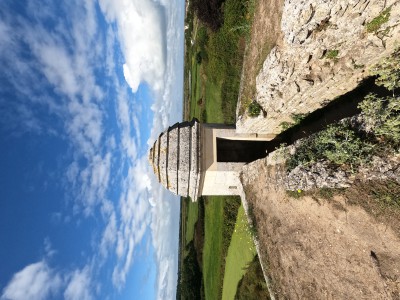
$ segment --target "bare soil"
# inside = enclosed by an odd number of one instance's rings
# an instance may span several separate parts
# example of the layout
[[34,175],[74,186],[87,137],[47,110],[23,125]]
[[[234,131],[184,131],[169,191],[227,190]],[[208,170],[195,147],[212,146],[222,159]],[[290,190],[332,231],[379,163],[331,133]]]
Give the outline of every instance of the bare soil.
[[278,43],[278,39],[281,35],[280,25],[284,2],[284,0],[258,0],[256,4],[250,36],[244,58],[242,76],[242,85],[241,92],[239,96],[240,110],[250,103],[255,94],[256,77],[260,70],[265,59],[273,47]]
[[245,167],[242,176],[246,199],[255,219],[260,247],[260,257],[266,271],[271,280],[276,299],[400,299],[400,214],[398,209],[384,208],[370,197],[368,184],[358,183],[340,195],[336,195],[328,200],[316,194],[295,199],[288,196],[282,186],[282,166],[266,166],[265,160],[259,160]]

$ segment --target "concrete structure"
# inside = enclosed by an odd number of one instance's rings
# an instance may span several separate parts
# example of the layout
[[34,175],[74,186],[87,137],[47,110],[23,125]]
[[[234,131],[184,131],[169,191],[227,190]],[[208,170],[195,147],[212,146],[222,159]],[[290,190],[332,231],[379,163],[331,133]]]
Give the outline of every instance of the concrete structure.
[[241,134],[237,133],[234,126],[230,126],[218,124],[201,124],[195,118],[190,122],[177,123],[163,132],[155,142],[149,153],[149,160],[160,183],[174,193],[185,197],[189,196],[195,202],[200,195],[239,195],[239,173],[244,164],[266,156],[265,146],[267,141],[271,139],[271,136],[260,136],[256,134]]

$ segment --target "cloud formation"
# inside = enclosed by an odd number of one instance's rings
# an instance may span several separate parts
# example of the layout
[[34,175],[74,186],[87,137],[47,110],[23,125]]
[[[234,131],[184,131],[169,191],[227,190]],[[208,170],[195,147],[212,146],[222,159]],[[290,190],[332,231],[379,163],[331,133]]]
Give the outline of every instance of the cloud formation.
[[51,268],[46,260],[42,260],[38,262],[28,265],[20,271],[15,274],[7,285],[3,290],[1,296],[0,300],[19,300],[34,299],[36,300],[56,298],[63,289],[64,291],[63,295],[66,300],[89,300],[93,299],[93,295],[91,291],[93,289],[91,281],[92,275],[91,267],[87,266],[82,269],[77,269],[69,273],[62,273]]
[[124,55],[125,63],[123,66],[123,72],[126,80],[134,93],[137,92],[140,82],[147,82],[153,89],[157,90],[161,88],[160,84],[165,70],[164,44],[164,35],[162,31],[162,21],[164,17],[162,13],[162,7],[153,1],[145,0],[132,0],[128,1],[118,0],[99,0],[100,6],[108,22],[117,22],[119,38]]
[[[7,10],[0,5],[0,63],[5,67],[0,78],[5,87],[19,92],[14,99],[0,97],[1,129],[20,136],[26,133],[56,136],[68,143],[70,160],[63,179],[73,213],[57,218],[101,218],[93,253],[89,255],[91,264],[86,263],[72,272],[54,271],[45,260],[29,265],[15,273],[8,285],[3,290],[2,299],[44,299],[63,291],[65,299],[91,299],[90,289],[96,286],[96,275],[106,259],[117,258],[112,273],[112,282],[119,290],[125,286],[127,277],[134,264],[138,246],[146,234],[151,233],[157,267],[157,295],[159,299],[174,298],[177,275],[179,200],[164,190],[155,180],[144,153],[161,131],[171,124],[181,119],[182,84],[179,66],[183,67],[181,59],[183,42],[179,44],[183,34],[179,31],[183,18],[184,1],[178,2],[143,0],[99,0],[100,9],[106,18],[106,34],[100,33],[103,29],[99,24],[98,8],[95,1],[69,1],[57,7],[56,2],[47,1],[45,6],[38,0],[30,0],[26,8],[32,15],[32,19],[14,18],[1,13]],[[141,84],[150,86],[153,102],[143,103],[134,102],[131,91],[137,92]],[[142,107],[152,105],[153,119],[149,125],[141,122]],[[150,138],[147,145],[141,145],[141,134],[152,127]],[[47,240],[45,247],[49,258],[59,251]],[[117,132],[112,132],[107,123],[112,116],[117,120]],[[120,190],[116,200],[110,198],[110,190],[116,187]],[[59,9],[71,19],[58,18],[55,9]],[[101,81],[98,74],[100,69],[106,70],[107,77]],[[116,49],[119,44],[124,58],[116,57]],[[111,101],[115,110],[111,113],[106,110]],[[119,78],[120,71],[132,91]],[[112,88],[114,92],[111,96],[107,91]],[[45,24],[51,24],[51,31]],[[101,216],[94,216],[99,211]]]
[[38,262],[27,266],[13,276],[11,280],[4,289],[1,296],[2,300],[10,299],[15,300],[36,299],[38,300],[51,298],[55,296],[62,285],[62,280],[60,276],[51,269],[49,267],[45,261],[40,261]]
[[76,270],[72,273],[71,278],[64,292],[64,298],[67,300],[89,300],[93,299],[91,292],[92,288],[91,285],[90,272],[88,267],[86,267],[82,270]]

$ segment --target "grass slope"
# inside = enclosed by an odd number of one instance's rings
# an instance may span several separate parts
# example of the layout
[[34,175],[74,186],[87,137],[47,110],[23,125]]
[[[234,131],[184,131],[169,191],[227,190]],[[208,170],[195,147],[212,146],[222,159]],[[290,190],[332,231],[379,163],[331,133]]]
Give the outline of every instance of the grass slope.
[[223,257],[221,256],[223,245],[223,236],[222,238],[224,220],[223,215],[223,211],[224,205],[223,198],[219,197],[207,197],[205,208],[205,236],[203,252],[203,275],[205,299],[219,299],[220,289],[220,285],[223,275],[220,268]]
[[251,262],[256,254],[256,251],[243,206],[240,206],[237,217],[235,228],[228,251],[228,254],[226,258],[226,263],[223,284],[223,288],[222,299],[234,299],[239,281],[246,272],[246,268]]
[[212,123],[224,123],[224,118],[223,113],[221,108],[222,104],[221,91],[219,86],[210,81],[206,81],[206,103],[205,111],[206,109],[207,122]]
[[185,238],[186,244],[189,244],[193,239],[194,235],[194,231],[195,225],[198,219],[198,203],[196,202],[194,203],[190,201],[187,205],[186,222],[186,227]]
[[199,119],[201,115],[201,108],[197,103],[201,97],[201,89],[202,83],[200,74],[200,70],[201,66],[197,64],[194,58],[192,58],[191,79],[191,92],[190,115],[191,117],[195,117]]

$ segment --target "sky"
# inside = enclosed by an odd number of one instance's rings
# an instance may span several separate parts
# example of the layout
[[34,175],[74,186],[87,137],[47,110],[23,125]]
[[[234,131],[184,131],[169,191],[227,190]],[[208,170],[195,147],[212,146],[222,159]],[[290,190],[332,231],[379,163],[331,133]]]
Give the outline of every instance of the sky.
[[0,299],[174,299],[176,294],[180,200],[167,191],[157,182],[147,160],[148,148],[162,131],[182,118],[183,76],[184,0],[1,0],[0,5],[0,294]]

